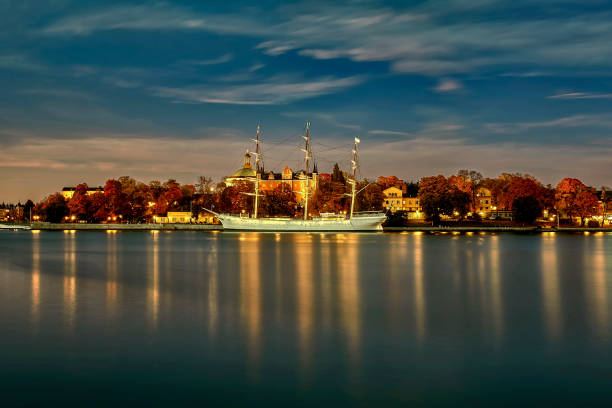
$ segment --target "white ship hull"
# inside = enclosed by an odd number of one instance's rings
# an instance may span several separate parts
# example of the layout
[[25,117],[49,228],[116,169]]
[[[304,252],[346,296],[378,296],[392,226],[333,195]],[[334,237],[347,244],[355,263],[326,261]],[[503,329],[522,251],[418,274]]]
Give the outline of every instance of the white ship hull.
[[346,218],[320,218],[307,220],[287,218],[250,218],[224,214],[218,216],[225,230],[271,231],[276,232],[293,231],[297,232],[320,231],[332,232],[336,231],[340,232],[347,231],[382,231],[382,223],[386,220],[386,215],[378,215],[358,216],[350,219]]

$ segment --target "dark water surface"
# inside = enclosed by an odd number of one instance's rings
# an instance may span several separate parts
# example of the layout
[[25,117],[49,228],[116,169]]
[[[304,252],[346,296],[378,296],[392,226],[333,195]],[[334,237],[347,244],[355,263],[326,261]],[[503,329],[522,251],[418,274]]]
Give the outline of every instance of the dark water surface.
[[2,406],[135,406],[270,405],[305,406],[519,406],[575,406],[612,404],[612,234],[566,235],[552,233],[539,235],[486,234],[461,235],[393,234],[276,234],[199,232],[23,232],[0,232],[0,401]]

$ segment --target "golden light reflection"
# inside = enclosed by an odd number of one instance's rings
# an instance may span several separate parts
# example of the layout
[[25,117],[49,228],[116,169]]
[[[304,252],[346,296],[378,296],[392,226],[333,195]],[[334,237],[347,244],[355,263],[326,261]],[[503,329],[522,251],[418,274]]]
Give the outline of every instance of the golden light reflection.
[[498,234],[491,236],[490,255],[490,293],[491,297],[490,302],[491,317],[493,329],[495,334],[496,341],[500,342],[502,338],[504,326],[503,317],[503,305],[501,285],[500,259],[499,238]]
[[321,296],[322,322],[325,327],[330,327],[332,324],[333,313],[332,312],[332,296],[333,298],[332,289],[332,254],[329,236],[321,237],[320,254],[320,265],[319,269],[321,274]]
[[76,244],[75,235],[72,233],[68,233],[64,239],[64,269],[63,288],[64,310],[64,314],[66,322],[66,326],[71,330],[73,330],[76,310]]
[[590,238],[589,243],[595,246],[594,250],[588,252],[593,253],[592,257],[586,259],[588,264],[585,268],[587,275],[586,277],[587,295],[589,302],[590,315],[592,316],[594,328],[600,340],[607,342],[609,337],[609,323],[608,302],[607,297],[608,293],[606,271],[606,267],[605,244],[603,235],[594,235]]
[[414,266],[413,270],[414,276],[414,287],[415,333],[417,341],[422,342],[425,336],[426,327],[425,326],[426,313],[425,306],[423,260],[423,235],[415,235],[413,248],[414,254]]
[[257,233],[241,233],[239,237],[240,271],[241,315],[246,326],[247,338],[247,349],[251,368],[255,368],[259,362],[261,342],[261,304],[260,259],[259,255],[260,235]]
[[159,234],[154,233],[152,236],[152,253],[150,259],[150,265],[149,269],[150,273],[148,289],[148,301],[147,303],[149,311],[149,316],[150,324],[153,329],[157,329],[158,322],[159,302]]
[[387,330],[392,333],[404,325],[405,316],[402,311],[405,310],[404,303],[406,295],[403,283],[404,274],[410,247],[410,253],[412,246],[410,243],[412,234],[409,233],[390,236],[387,255],[380,261],[385,263],[383,270],[387,278],[388,303],[387,312]]
[[116,234],[112,233],[111,230],[107,230],[107,242],[106,265],[107,278],[106,283],[106,298],[107,308],[111,316],[114,316],[116,311],[117,301],[117,239]]
[[542,265],[541,272],[542,276],[543,304],[544,320],[548,337],[552,341],[558,341],[562,330],[562,323],[561,298],[559,278],[559,273],[556,250],[556,238],[554,234],[542,235],[542,242],[541,257]]
[[313,256],[313,247],[312,236],[306,236],[294,235],[297,239],[294,246],[295,254],[296,288],[297,310],[297,318],[299,345],[299,359],[302,370],[307,370],[312,356],[312,343],[313,309],[313,264],[312,260]]
[[209,273],[208,292],[208,304],[209,326],[209,334],[212,340],[215,337],[217,329],[218,311],[218,236],[213,234],[212,238],[213,240],[210,251],[208,254],[207,264]]
[[[339,252],[337,257],[338,263],[338,284],[339,290],[341,323],[345,330],[347,338],[347,347],[349,355],[349,361],[355,368],[358,364],[360,359],[361,327],[361,322],[360,299],[358,249],[359,245],[360,235],[354,234],[346,244],[337,245],[336,248]],[[348,239],[343,236],[343,240]]]
[[32,265],[31,288],[31,318],[33,326],[37,326],[40,319],[40,248],[39,233],[32,234]]

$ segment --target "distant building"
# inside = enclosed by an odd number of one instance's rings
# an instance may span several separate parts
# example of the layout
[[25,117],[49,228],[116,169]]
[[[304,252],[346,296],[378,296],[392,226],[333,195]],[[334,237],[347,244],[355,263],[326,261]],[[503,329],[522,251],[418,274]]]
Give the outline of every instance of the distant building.
[[408,196],[399,188],[394,186],[383,190],[384,199],[383,204],[383,208],[387,211],[394,213],[398,211],[406,211],[406,218],[419,219],[423,217],[422,208],[419,203],[419,198],[416,196]]
[[10,213],[10,209],[0,208],[0,221],[7,221]]
[[[77,187],[64,187],[61,192],[62,196],[67,200],[70,200],[73,196],[75,192],[76,188]],[[100,186],[98,187],[92,187],[88,188],[87,194],[90,195],[97,193],[102,193],[104,192],[104,188]]]
[[308,174],[308,182],[303,171],[296,173],[291,170],[287,165],[281,173],[268,172],[264,171],[259,172],[255,169],[253,169],[250,162],[251,157],[248,153],[244,155],[244,163],[242,168],[233,173],[231,177],[226,177],[225,182],[227,186],[232,186],[241,181],[254,182],[255,178],[259,178],[259,187],[261,192],[271,191],[284,184],[290,186],[296,197],[297,202],[301,202],[305,186],[308,185],[310,195],[314,194],[318,186],[319,179],[315,168],[313,172]]
[[474,211],[478,213],[481,216],[489,216],[492,210],[496,210],[497,209],[493,203],[492,195],[490,190],[486,188],[482,187],[477,190],[476,194],[476,198]]
[[153,219],[154,223],[177,223],[181,224],[190,223],[192,220],[192,216],[191,212],[168,212],[166,217],[158,216],[154,216]]

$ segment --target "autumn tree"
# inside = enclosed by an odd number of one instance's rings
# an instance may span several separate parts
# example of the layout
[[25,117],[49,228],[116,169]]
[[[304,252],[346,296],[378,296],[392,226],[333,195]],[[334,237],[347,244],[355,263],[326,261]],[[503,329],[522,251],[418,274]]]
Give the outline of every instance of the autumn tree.
[[202,176],[201,175],[195,185],[196,190],[195,191],[196,193],[201,195],[206,194],[212,193],[213,189],[214,191],[214,186],[213,179],[209,177]]
[[171,211],[179,208],[180,202],[183,196],[183,192],[177,183],[169,184],[167,190],[164,192],[163,197],[167,205],[167,209]]
[[370,183],[367,179],[357,184],[357,191],[361,192],[355,197],[355,208],[359,211],[377,211],[382,209],[382,204],[384,200],[383,189],[378,183]]
[[599,203],[596,195],[594,189],[586,186],[580,180],[571,178],[565,178],[557,185],[555,198],[557,209],[564,212],[568,217],[580,217],[582,226],[584,223],[584,218],[592,216],[597,214],[599,209]]
[[76,186],[75,192],[72,197],[68,203],[68,207],[71,215],[75,217],[80,220],[86,220],[89,218],[90,210],[90,199],[88,195],[88,188],[87,184],[83,183]]
[[437,176],[425,177],[420,180],[419,187],[419,198],[420,204],[427,217],[435,224],[439,223],[440,217],[442,215],[451,215],[453,210],[452,204],[448,195],[450,188],[448,181],[442,174]]
[[37,205],[35,212],[41,215],[45,221],[53,223],[60,223],[69,212],[69,210],[65,199],[59,192],[48,197],[42,202]]
[[380,189],[384,190],[391,187],[396,187],[401,188],[402,183],[403,184],[402,180],[399,179],[395,176],[389,176],[387,177],[383,176],[379,176],[377,179],[377,184],[382,188]]
[[88,218],[92,221],[97,222],[102,222],[107,220],[109,213],[107,202],[105,195],[101,191],[90,196],[90,201],[89,214]]
[[526,224],[532,225],[539,216],[541,216],[543,209],[542,205],[534,195],[528,195],[526,196],[520,196],[514,199],[512,206],[514,218],[516,222]]
[[483,178],[482,174],[476,171],[472,170],[468,170],[464,169],[458,171],[457,176],[469,181],[470,183],[470,191],[465,191],[471,195],[471,203],[473,213],[476,209],[476,193],[479,186]]
[[328,212],[333,213],[339,213],[348,210],[348,201],[345,195],[346,191],[346,187],[344,183],[339,181],[333,181],[332,177],[332,181],[319,183],[318,188],[315,192],[310,200],[310,207],[314,213],[324,213]]
[[273,190],[264,192],[263,197],[260,198],[260,205],[259,212],[264,216],[274,217],[277,216],[294,216],[297,204],[295,193],[292,190],[291,185],[283,183]]
[[469,210],[471,199],[470,194],[460,190],[455,186],[450,184],[448,180],[442,175],[427,177],[422,178],[419,184],[419,193],[418,195],[421,206],[426,215],[434,224],[438,223],[441,215],[452,216],[457,216],[463,219]]

